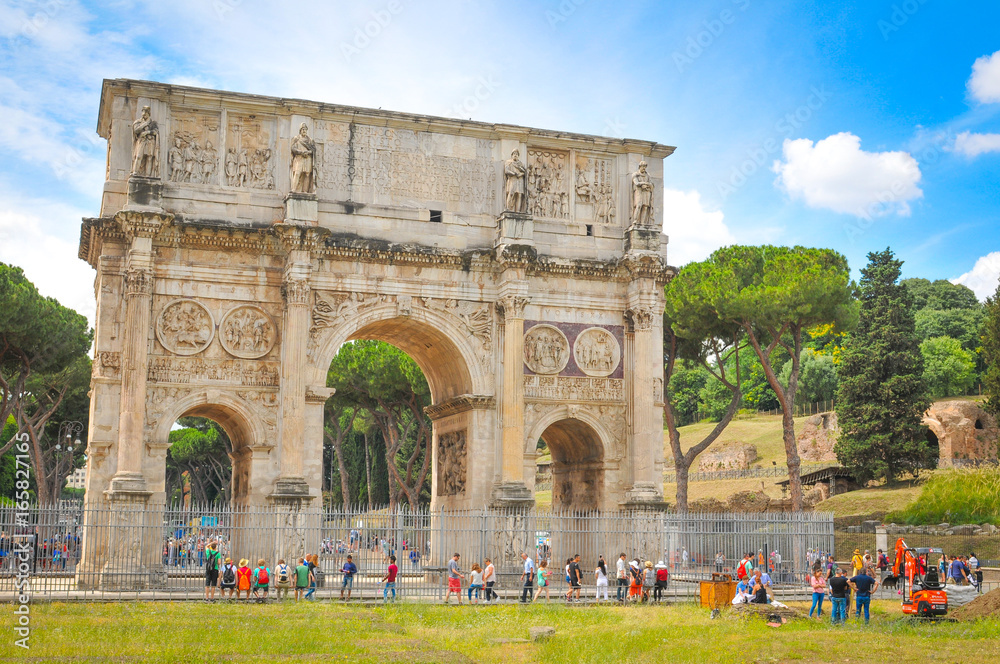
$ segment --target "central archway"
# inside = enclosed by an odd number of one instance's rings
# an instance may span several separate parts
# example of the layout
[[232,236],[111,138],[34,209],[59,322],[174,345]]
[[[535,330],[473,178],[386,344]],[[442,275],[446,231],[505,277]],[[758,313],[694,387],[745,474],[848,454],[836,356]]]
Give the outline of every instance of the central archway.
[[[382,341],[398,348],[415,362],[426,378],[432,403],[426,410],[432,421],[431,503],[434,508],[458,508],[484,505],[494,479],[495,457],[493,444],[495,419],[494,387],[489,347],[465,328],[460,317],[445,310],[415,306],[403,316],[396,305],[374,307],[329,329],[316,339],[310,366],[312,384],[326,386],[329,366],[344,343],[365,340]],[[307,425],[306,454],[321,459],[323,406],[319,402],[307,402],[307,420],[315,424]]]

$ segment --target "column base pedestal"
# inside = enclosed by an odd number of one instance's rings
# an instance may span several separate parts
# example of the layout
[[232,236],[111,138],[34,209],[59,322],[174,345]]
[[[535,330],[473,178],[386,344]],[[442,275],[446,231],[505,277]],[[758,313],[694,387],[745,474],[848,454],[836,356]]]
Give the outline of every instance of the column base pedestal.
[[291,192],[285,197],[285,223],[304,225],[318,225],[318,198],[317,194]]
[[121,472],[113,476],[110,482],[109,489],[104,493],[110,501],[124,500],[126,502],[133,502],[137,499],[142,499],[144,503],[152,493],[146,490],[145,476],[137,472]]
[[650,484],[637,484],[625,493],[625,499],[621,504],[624,509],[641,509],[664,510],[669,507],[668,503],[664,500],[662,494],[656,491],[655,487]]
[[284,477],[276,479],[274,492],[267,496],[269,502],[273,504],[304,503],[310,502],[313,498],[310,494],[310,488],[308,483],[305,478],[295,477]]
[[151,492],[143,490],[146,483],[139,473],[121,473],[112,478],[111,487],[105,494],[109,504],[108,544],[106,561],[100,572],[99,586],[105,590],[118,590],[122,591],[141,590],[150,587],[152,579],[150,562],[159,554],[160,539],[162,528],[162,515],[146,511]]
[[533,507],[535,503],[534,498],[531,492],[523,483],[517,482],[505,482],[495,485],[491,495],[491,507],[520,507],[524,508]]

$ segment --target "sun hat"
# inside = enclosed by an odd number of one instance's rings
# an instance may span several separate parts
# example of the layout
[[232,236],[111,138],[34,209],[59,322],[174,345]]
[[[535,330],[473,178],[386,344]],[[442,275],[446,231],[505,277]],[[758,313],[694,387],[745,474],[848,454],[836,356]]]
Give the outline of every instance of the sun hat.
[[240,567],[244,567],[248,565],[248,560],[244,558],[241,558],[239,564]]
[[665,567],[664,561],[662,560],[661,560],[657,562],[656,567],[660,567],[661,568]]
[[653,563],[652,562],[647,560],[646,562],[645,560],[645,567],[647,568],[651,568],[653,567]]
[[638,565],[637,561],[633,560],[634,561],[630,561],[630,566],[635,569],[638,569],[639,565]]

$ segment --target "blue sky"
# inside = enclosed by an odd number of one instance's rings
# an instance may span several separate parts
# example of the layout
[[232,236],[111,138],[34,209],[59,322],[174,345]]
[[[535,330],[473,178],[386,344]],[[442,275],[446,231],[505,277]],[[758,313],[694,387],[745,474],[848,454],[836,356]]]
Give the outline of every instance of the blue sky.
[[102,78],[126,77],[657,141],[679,148],[665,163],[665,231],[671,238],[669,261],[677,266],[728,243],[800,244],[835,248],[846,255],[856,275],[869,251],[891,246],[904,261],[905,276],[960,279],[983,297],[994,290],[1000,270],[1000,3],[927,0],[844,2],[721,0],[694,2],[601,2],[594,0],[506,2],[386,0],[316,3],[226,0],[84,3],[69,1],[0,2],[0,261],[21,265],[43,292],[93,316],[92,271],[75,257],[80,218],[98,213],[104,168],[104,145],[94,132]]

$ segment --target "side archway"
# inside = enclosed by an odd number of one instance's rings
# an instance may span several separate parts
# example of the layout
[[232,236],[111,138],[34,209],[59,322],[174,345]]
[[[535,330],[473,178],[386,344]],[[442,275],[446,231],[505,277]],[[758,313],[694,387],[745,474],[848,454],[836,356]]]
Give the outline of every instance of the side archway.
[[605,467],[607,442],[611,440],[610,433],[601,421],[585,410],[571,405],[557,407],[534,423],[527,438],[529,449],[526,453],[534,452],[535,441],[542,438],[552,454],[552,509],[563,511],[585,511],[603,509],[605,497]]
[[[244,506],[254,503],[260,503],[268,487],[270,478],[254,476],[266,474],[259,470],[256,474],[253,469],[254,452],[268,446],[264,423],[249,404],[233,395],[212,390],[202,390],[187,395],[175,401],[159,420],[149,444],[151,467],[146,469],[147,481],[153,489],[154,495],[158,493],[165,499],[165,467],[166,453],[170,446],[170,431],[177,420],[184,417],[203,417],[214,421],[225,431],[232,445],[232,503],[236,506]],[[261,500],[255,500],[255,494],[260,494]]]

